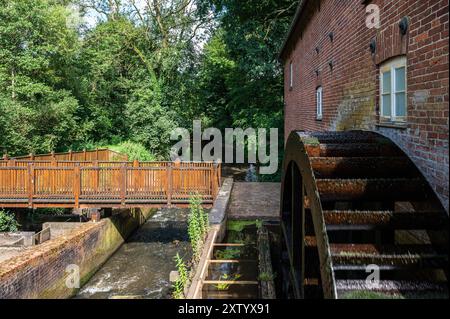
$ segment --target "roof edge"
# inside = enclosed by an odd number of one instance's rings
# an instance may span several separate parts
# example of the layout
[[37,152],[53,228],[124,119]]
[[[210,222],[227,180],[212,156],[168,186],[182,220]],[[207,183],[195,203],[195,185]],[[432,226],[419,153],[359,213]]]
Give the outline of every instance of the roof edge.
[[292,36],[296,26],[306,4],[307,0],[300,0],[299,4],[296,11],[294,18],[290,26],[289,31],[280,50],[278,54],[278,58],[281,62],[283,59],[282,57],[285,51],[289,41],[290,40]]

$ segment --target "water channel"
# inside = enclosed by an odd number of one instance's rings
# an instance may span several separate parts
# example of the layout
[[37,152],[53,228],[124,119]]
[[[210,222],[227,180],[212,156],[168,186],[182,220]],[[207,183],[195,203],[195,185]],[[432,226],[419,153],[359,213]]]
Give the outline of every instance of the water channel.
[[171,284],[168,279],[171,271],[176,269],[173,258],[178,253],[186,260],[190,260],[190,251],[186,226],[188,210],[184,209],[162,209],[156,213],[138,230],[121,247],[86,284],[82,288],[75,298],[104,299],[116,298],[157,299],[171,298]]

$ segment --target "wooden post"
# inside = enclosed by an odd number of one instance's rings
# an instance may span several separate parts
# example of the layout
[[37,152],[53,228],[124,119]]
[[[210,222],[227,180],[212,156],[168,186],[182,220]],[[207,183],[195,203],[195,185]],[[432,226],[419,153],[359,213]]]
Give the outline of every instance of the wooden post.
[[172,201],[173,183],[173,170],[172,163],[168,163],[167,170],[167,205],[170,206],[172,205]]
[[31,161],[34,161],[35,156],[33,152],[32,151],[29,155]]
[[99,169],[100,171],[99,165],[97,160],[96,160],[94,161],[93,162],[93,166],[94,174],[93,178],[94,186],[93,184],[95,192],[98,193],[99,179]]
[[219,158],[218,163],[218,187],[220,188],[222,185],[222,174],[221,161]]
[[95,159],[97,162],[99,159],[99,150],[100,149],[96,148]]
[[75,206],[78,210],[79,206],[80,208],[79,201],[81,190],[81,175],[80,168],[77,163],[77,165],[74,168],[73,173],[74,171],[74,178],[73,189]]
[[53,150],[51,153],[52,162],[56,161],[55,153]]
[[141,175],[141,171],[136,168],[140,168],[140,164],[138,160],[134,160],[133,162],[132,179],[133,190],[136,191],[140,190],[142,186]]
[[32,208],[33,206],[34,186],[34,167],[32,163],[29,163],[28,166],[28,202],[29,208]]
[[8,155],[5,153],[3,156],[3,160],[8,161],[9,159]]
[[120,189],[121,189],[121,195],[120,193],[121,199],[121,203],[124,207],[126,198],[127,182],[127,168],[124,164],[120,169],[121,173],[121,179],[122,181]]
[[83,160],[86,161],[87,159],[87,153],[86,149],[83,149]]
[[69,161],[72,161],[73,159],[73,154],[72,150],[69,150],[68,154],[69,152]]
[[218,169],[218,165],[217,163],[213,163],[212,170],[212,189],[213,201],[217,195],[218,191],[218,173],[217,175]]

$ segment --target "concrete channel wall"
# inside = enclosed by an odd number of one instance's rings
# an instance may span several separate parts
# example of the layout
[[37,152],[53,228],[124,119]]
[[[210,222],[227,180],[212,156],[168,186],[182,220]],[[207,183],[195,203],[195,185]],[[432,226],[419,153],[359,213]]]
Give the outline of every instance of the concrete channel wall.
[[186,291],[186,299],[201,299],[202,295],[203,281],[206,275],[208,264],[208,260],[212,258],[214,244],[222,241],[225,235],[227,218],[226,212],[230,201],[231,192],[233,188],[233,178],[225,178],[209,215],[210,227],[201,255],[200,260],[194,269],[194,273],[190,284]]
[[90,222],[82,224],[70,231],[46,242],[41,245],[30,248],[19,255],[0,263],[0,299],[16,299],[47,298],[56,299],[73,297],[78,290],[74,285],[72,279],[76,278],[76,271],[78,267],[81,287],[93,275],[139,226],[152,216],[153,210],[122,210],[120,213],[96,223]]

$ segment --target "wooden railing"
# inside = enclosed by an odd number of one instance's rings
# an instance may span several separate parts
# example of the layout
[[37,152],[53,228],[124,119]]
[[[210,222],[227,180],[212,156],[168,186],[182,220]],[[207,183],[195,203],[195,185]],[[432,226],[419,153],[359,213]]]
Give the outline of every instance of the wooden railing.
[[213,163],[161,162],[105,162],[95,161],[91,162],[55,161],[28,161],[17,160],[13,162],[9,161],[7,165],[0,164],[0,207],[72,207],[76,208],[91,207],[134,207],[158,205],[164,204],[171,205],[187,205],[192,194],[197,193],[201,196],[205,204],[212,203],[218,192],[221,181],[220,164]]
[[108,149],[98,149],[94,150],[86,150],[74,152],[71,151],[63,153],[54,153],[42,154],[36,155],[32,154],[25,156],[12,157],[12,158],[5,154],[0,162],[7,161],[15,160],[28,161],[128,161],[128,156]]

